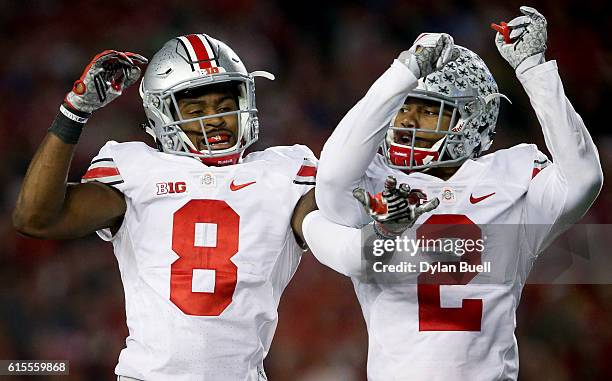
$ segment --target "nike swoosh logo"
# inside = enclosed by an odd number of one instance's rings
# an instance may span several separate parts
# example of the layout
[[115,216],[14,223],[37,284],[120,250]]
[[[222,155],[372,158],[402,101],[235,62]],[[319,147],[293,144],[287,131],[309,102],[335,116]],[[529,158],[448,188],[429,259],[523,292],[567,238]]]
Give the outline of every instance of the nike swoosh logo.
[[257,182],[255,181],[237,185],[234,184],[234,180],[232,180],[232,181],[230,184],[230,190],[232,191],[236,191],[246,187],[255,183]]
[[493,192],[493,193],[479,197],[474,197],[472,193],[470,196],[470,201],[473,205],[474,204],[478,203],[495,194],[497,192]]

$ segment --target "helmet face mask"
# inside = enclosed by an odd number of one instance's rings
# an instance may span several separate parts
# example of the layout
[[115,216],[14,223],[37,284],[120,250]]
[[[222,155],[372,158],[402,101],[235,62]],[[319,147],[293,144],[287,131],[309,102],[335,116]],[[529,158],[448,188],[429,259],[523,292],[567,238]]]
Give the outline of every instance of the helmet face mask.
[[[254,103],[254,82],[252,78],[233,75],[228,75],[226,81],[221,82],[219,77],[212,85],[206,81],[204,85],[196,81],[190,81],[186,90],[184,84],[179,84],[162,92],[149,94],[157,98],[150,102],[158,107],[153,110],[163,122],[155,124],[151,127],[153,134],[164,152],[171,154],[201,158],[204,162],[213,164],[216,160],[218,165],[234,164],[240,156],[242,152],[258,139],[258,125],[257,110]],[[208,87],[218,88],[219,84],[230,84],[238,88],[236,102],[238,106],[237,110],[189,118],[183,115],[180,111],[179,102],[185,91],[204,90]],[[237,118],[236,140],[234,146],[223,149],[214,149],[210,146],[209,139],[205,126],[210,119],[233,117]],[[187,136],[182,127],[193,122],[198,122],[206,147],[200,151]],[[246,96],[250,92],[252,96]]]
[[[394,168],[407,171],[425,171],[431,168],[460,166],[465,160],[477,157],[491,145],[499,108],[499,97],[505,97],[497,92],[497,86],[490,72],[484,63],[476,54],[465,48],[457,46],[461,53],[458,59],[447,64],[440,70],[420,79],[417,88],[409,93],[408,98],[414,98],[439,105],[439,110],[436,129],[398,127],[394,119],[381,146],[388,165]],[[421,136],[428,134],[435,134],[441,137],[429,148],[420,148],[417,143],[417,133]],[[452,113],[448,127],[442,125],[443,112],[450,109]],[[412,137],[411,142],[401,142],[397,137],[407,133]]]
[[[258,139],[259,126],[255,101],[255,90],[254,77],[257,73],[249,74],[237,55],[225,44],[204,34],[177,37],[168,42],[153,57],[143,77],[140,88],[140,92],[148,122],[145,130],[156,139],[158,145],[163,152],[171,154],[198,158],[208,165],[225,165],[237,163],[245,150]],[[206,92],[208,87],[214,88],[234,86],[238,110],[189,118],[185,118],[179,110],[179,99],[187,92]],[[211,147],[205,128],[207,121],[214,118],[225,118],[236,116],[238,122],[235,145],[220,150]],[[206,149],[198,150],[182,129],[184,125],[199,123]],[[269,78],[274,76],[261,75]]]

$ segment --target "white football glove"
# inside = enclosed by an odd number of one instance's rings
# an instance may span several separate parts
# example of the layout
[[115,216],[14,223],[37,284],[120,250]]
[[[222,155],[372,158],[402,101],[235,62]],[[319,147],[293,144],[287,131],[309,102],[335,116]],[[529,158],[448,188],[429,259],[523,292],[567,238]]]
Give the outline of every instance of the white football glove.
[[543,15],[539,13],[536,9],[526,6],[521,6],[520,10],[523,15],[515,18],[508,23],[502,22],[499,25],[491,24],[492,28],[497,31],[495,38],[495,43],[499,52],[502,56],[519,74],[545,61],[544,57],[544,53],[546,49],[547,35],[547,22]]
[[122,94],[124,90],[139,79],[141,71],[137,64],[145,64],[149,61],[141,55],[129,52],[121,52],[113,50],[107,50],[96,55],[85,69],[81,77],[75,82],[71,91],[66,95],[65,100],[66,104],[78,111],[91,114],[94,111],[105,106]]
[[401,52],[397,59],[409,68],[416,78],[422,78],[440,69],[449,62],[459,57],[459,51],[454,48],[454,40],[450,35],[443,33],[423,33],[418,36],[410,50]]
[[385,187],[384,191],[373,196],[361,188],[356,188],[353,192],[353,196],[361,203],[365,210],[372,218],[375,221],[374,226],[375,231],[380,235],[388,238],[392,238],[400,235],[407,229],[413,226],[419,216],[436,208],[439,204],[439,198],[426,202],[427,197],[421,190],[415,189],[411,190],[407,184],[403,183],[397,186],[397,181],[393,176],[389,176],[385,182]]

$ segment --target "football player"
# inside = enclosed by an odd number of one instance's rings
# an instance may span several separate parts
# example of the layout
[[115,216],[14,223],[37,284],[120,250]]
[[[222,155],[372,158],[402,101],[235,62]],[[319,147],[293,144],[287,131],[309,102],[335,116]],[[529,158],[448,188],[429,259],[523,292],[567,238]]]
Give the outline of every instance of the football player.
[[[600,191],[603,177],[597,150],[583,122],[566,98],[555,61],[545,61],[546,19],[532,7],[521,7],[522,16],[497,27],[495,42],[503,58],[509,62],[528,95],[540,123],[552,162],[532,144],[522,144],[483,156],[492,143],[501,96],[486,64],[472,51],[454,44],[450,36],[443,34],[422,34],[409,51],[401,54],[340,123],[324,147],[320,160],[316,197],[320,210],[310,213],[303,222],[304,235],[318,260],[352,278],[365,319],[369,337],[368,380],[516,380],[518,376],[518,349],[514,335],[515,313],[522,289],[534,260],[553,238],[587,211]],[[375,236],[392,238],[404,232],[405,237],[433,239],[454,238],[484,240],[484,249],[473,247],[451,263],[477,265],[489,260],[499,270],[485,275],[483,267],[458,273],[458,265],[447,273],[425,273],[392,277],[377,276],[370,262],[362,261],[360,228],[374,219]],[[382,155],[376,153],[382,144]]]
[[304,242],[300,230],[302,219],[314,203],[315,156],[306,146],[274,147],[242,157],[245,150],[259,138],[254,77],[274,78],[267,72],[248,72],[237,54],[224,43],[205,34],[192,34],[171,39],[151,59],[139,87],[147,119],[146,130],[155,140],[156,149],[141,142],[107,142],[91,163],[80,184],[66,184],[67,173],[81,131],[91,114],[113,100],[140,77],[139,65],[148,62],[142,55],[108,50],[96,56],[67,95],[59,113],[29,166],[12,219],[18,231],[36,238],[77,238],[95,231],[102,239],[112,242],[124,285],[128,336],[115,370],[120,380],[266,380],[263,366],[277,323],[279,297],[297,269]]

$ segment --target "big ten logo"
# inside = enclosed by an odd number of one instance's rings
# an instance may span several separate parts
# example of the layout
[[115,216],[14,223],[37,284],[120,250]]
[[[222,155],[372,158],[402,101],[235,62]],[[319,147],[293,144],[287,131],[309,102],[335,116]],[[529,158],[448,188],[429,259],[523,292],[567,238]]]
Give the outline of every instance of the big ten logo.
[[182,193],[186,192],[186,182],[163,182],[161,183],[156,183],[157,191],[157,195],[169,194]]

